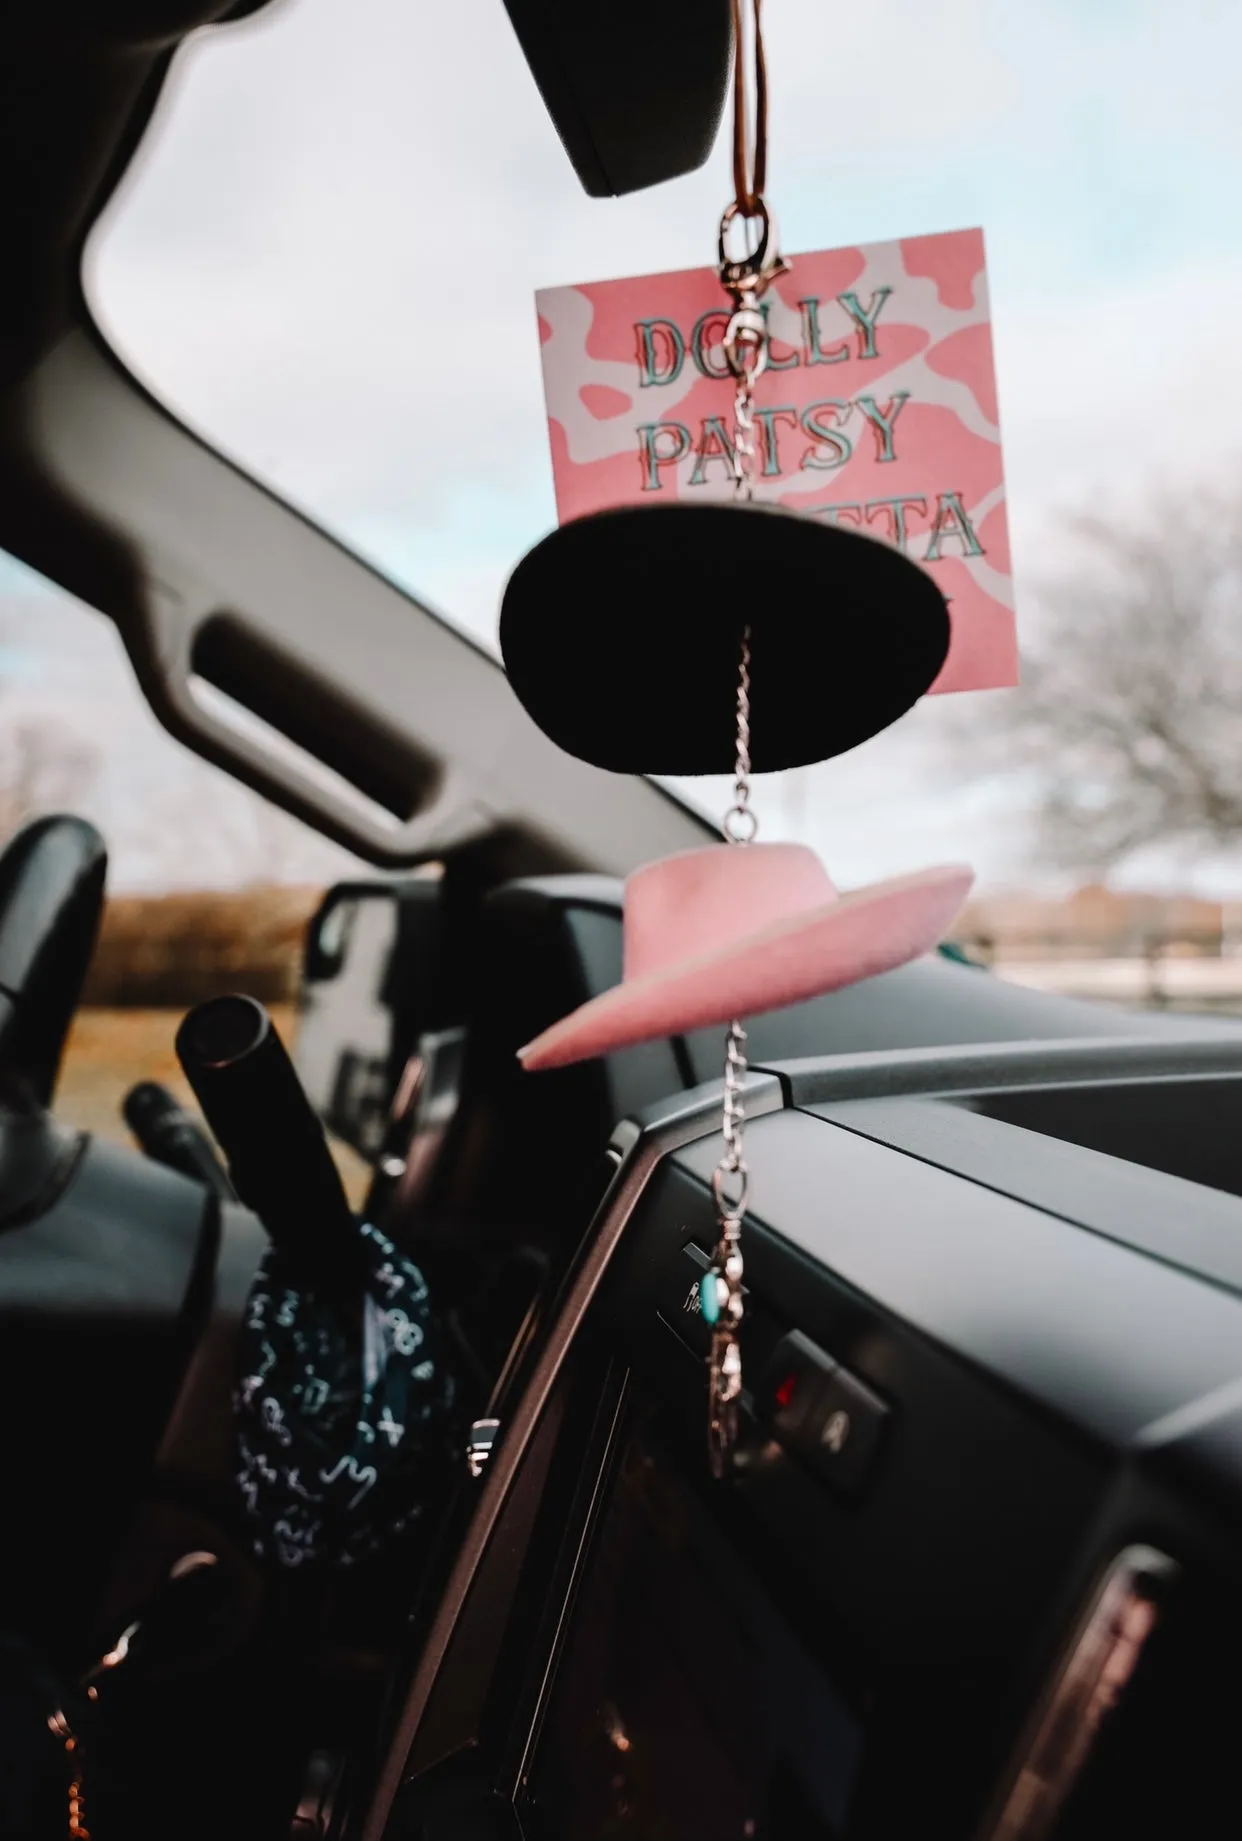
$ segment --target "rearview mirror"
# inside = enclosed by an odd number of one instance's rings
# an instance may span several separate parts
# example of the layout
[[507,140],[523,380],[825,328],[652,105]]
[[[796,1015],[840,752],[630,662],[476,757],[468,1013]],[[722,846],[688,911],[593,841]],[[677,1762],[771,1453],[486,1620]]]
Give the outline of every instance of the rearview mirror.
[[503,0],[545,105],[587,195],[598,197],[631,193],[692,171],[704,163],[714,144],[726,96],[732,40],[730,0],[683,0],[674,8],[655,0],[597,0],[585,7],[573,0]]

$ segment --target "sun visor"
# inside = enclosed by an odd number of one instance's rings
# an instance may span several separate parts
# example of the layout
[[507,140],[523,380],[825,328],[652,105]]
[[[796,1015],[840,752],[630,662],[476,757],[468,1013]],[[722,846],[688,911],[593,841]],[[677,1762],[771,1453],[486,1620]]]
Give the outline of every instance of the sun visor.
[[704,164],[714,142],[722,112],[730,66],[731,20],[729,0],[562,0],[505,0],[505,6],[544,102],[586,193],[595,197],[632,193],[689,172]]

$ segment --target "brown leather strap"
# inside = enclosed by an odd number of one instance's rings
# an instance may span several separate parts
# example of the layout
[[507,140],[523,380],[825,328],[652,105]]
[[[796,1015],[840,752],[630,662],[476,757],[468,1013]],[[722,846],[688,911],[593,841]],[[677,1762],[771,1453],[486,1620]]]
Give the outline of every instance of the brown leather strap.
[[751,0],[754,32],[754,74],[756,117],[753,153],[748,144],[748,107],[743,35],[743,11],[745,0],[732,0],[734,40],[734,119],[733,158],[735,197],[740,211],[747,215],[755,214],[766,185],[767,103],[766,71],[761,22],[761,0]]

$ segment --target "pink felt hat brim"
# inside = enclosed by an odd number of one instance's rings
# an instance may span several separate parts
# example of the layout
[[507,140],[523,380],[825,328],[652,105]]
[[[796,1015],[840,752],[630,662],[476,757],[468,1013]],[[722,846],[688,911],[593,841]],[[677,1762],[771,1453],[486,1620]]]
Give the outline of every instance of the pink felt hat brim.
[[560,1067],[650,1039],[678,1035],[791,1005],[894,969],[923,955],[937,945],[964,902],[974,876],[966,865],[949,865],[895,878],[834,898],[817,909],[803,910],[714,951],[684,959],[659,972],[622,982],[551,1026],[518,1053],[529,1072]]

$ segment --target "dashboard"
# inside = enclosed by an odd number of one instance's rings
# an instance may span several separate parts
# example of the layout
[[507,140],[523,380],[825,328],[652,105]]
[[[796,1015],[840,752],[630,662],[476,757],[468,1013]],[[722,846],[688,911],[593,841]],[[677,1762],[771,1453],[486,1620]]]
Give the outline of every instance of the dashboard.
[[[681,1841],[1032,1841],[1213,1832],[1231,1805],[1242,1493],[1242,1031],[1209,1021],[1139,1018],[1033,996],[967,967],[930,961],[753,1023],[748,1091],[744,1443],[726,1482],[708,1474],[701,1281],[717,1231],[709,1181],[720,1150],[719,1035],[652,1043],[544,1078],[521,1075],[514,1048],[620,974],[620,890],[600,879],[550,878],[502,887],[480,903],[467,1010],[447,1013],[433,952],[388,964],[395,1062],[423,1068],[379,1158],[367,1216],[424,1269],[462,1384],[435,1474],[410,1472],[420,1525],[368,1570],[295,1579],[258,1563],[236,1488],[233,1411],[240,1325],[266,1237],[258,1219],[170,1170],[62,1131],[36,1106],[8,1109],[0,1149],[11,1198],[3,1236],[12,1480],[42,1477],[5,1533],[5,1623],[76,1661],[89,1630],[147,1629],[149,1664],[110,1702],[94,1789],[102,1831],[161,1834],[180,1779],[198,1783],[192,1832],[214,1835],[244,1804],[251,1831],[336,1841],[606,1840]],[[310,1164],[279,1105],[301,1095],[269,1060],[244,1112],[283,1147],[269,1233]],[[177,1566],[207,1553],[210,1593],[157,1651]],[[60,1463],[59,1424],[86,1429]],[[327,1158],[306,1101],[298,1117]],[[303,1227],[320,1195],[292,1209]]]
[[548,1325],[500,1403],[500,1433],[447,1572],[423,1609],[362,1830],[370,1840],[483,1833],[553,1841],[629,1835],[687,1841],[945,1835],[981,1841],[1209,1832],[1233,1801],[1228,1733],[1236,1729],[1242,1497],[1242,1168],[1229,1122],[1242,1094],[1242,1046],[1225,1036],[907,1050],[776,1063],[750,1077],[746,1458],[726,1484],[711,1481],[705,1457],[704,1331],[695,1289],[714,1235],[709,1179],[718,1151],[715,1099],[695,1092],[629,1121],[614,1136],[607,1190],[569,1267]]

